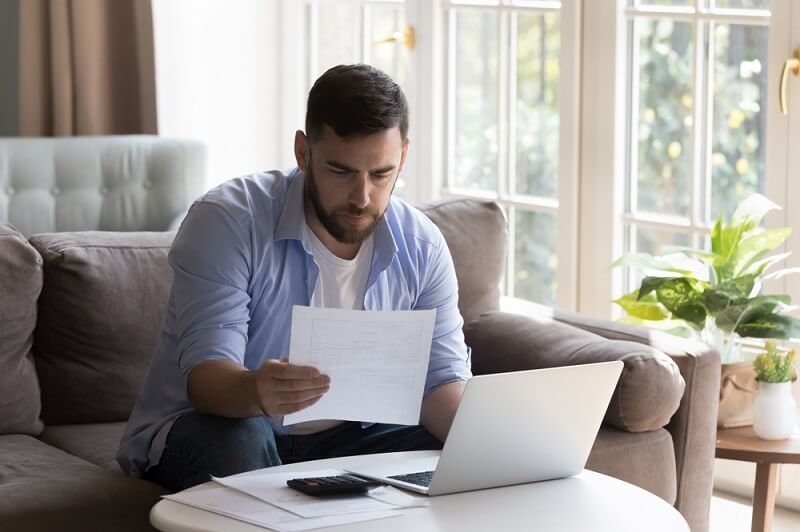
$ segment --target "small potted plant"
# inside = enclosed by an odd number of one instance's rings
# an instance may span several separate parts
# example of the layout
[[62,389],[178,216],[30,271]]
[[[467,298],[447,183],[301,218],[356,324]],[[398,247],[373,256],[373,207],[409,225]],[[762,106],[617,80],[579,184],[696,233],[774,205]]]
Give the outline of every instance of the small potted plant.
[[766,341],[765,346],[765,351],[757,355],[753,363],[758,385],[758,391],[755,396],[753,415],[753,427],[755,434],[764,439],[775,440],[788,438],[795,430],[797,412],[796,404],[791,391],[791,383],[795,376],[795,367],[796,355],[794,350],[782,353],[773,341]]

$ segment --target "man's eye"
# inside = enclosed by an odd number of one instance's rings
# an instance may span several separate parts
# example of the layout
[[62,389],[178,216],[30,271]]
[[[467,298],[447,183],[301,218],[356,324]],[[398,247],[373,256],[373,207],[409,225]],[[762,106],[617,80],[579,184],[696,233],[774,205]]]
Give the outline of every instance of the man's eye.
[[383,174],[374,174],[374,176],[376,179],[383,180],[391,177],[392,174],[390,173],[387,173]]
[[331,172],[337,175],[345,175],[349,173],[349,171],[348,170],[338,169],[330,169]]

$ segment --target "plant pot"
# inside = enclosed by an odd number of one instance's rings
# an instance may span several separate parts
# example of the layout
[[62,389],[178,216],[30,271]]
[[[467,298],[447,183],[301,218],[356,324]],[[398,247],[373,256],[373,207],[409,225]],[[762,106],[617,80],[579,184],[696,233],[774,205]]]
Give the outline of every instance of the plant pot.
[[791,392],[791,382],[772,383],[758,382],[758,391],[754,400],[753,417],[753,430],[761,439],[776,440],[785,439],[794,433],[796,422],[796,403]]

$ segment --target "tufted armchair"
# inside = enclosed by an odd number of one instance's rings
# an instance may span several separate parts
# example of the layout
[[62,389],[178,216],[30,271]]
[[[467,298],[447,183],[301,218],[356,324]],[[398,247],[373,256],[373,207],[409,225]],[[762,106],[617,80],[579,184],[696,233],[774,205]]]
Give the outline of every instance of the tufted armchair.
[[205,189],[205,148],[200,142],[144,135],[40,138],[0,138],[0,222],[8,221],[26,236],[46,232],[98,230],[111,231],[162,231],[175,228],[188,207]]

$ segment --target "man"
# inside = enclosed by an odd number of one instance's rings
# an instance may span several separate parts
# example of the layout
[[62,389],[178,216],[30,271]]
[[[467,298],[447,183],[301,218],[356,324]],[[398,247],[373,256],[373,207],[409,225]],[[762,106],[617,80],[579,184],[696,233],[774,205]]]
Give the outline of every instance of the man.
[[[224,183],[194,203],[180,229],[168,257],[175,275],[162,330],[153,361],[116,456],[126,474],[147,478],[175,491],[221,476],[296,461],[365,453],[440,448],[447,434],[470,371],[457,302],[457,285],[451,257],[441,233],[423,214],[391,195],[408,153],[408,107],[401,88],[385,74],[367,65],[335,66],[318,79],[309,94],[305,129],[296,133],[294,149],[298,168],[250,175]],[[285,426],[282,417],[314,404],[329,389],[329,378],[313,368],[286,362],[293,304],[369,310],[437,309],[420,426],[403,426],[323,420]]]

